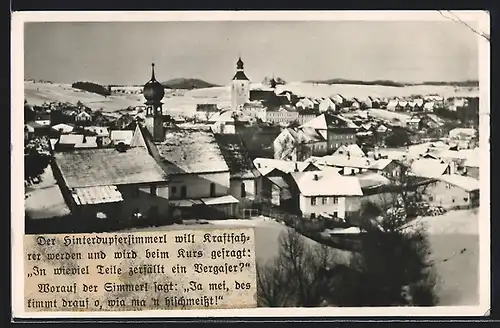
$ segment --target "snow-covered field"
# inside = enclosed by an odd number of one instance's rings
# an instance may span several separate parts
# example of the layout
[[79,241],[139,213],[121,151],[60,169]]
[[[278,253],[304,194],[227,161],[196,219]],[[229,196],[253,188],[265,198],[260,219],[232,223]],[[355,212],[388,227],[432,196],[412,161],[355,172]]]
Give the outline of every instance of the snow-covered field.
[[[69,102],[75,104],[79,101],[95,110],[100,109],[111,112],[126,108],[130,106],[134,107],[143,104],[144,100],[143,96],[137,93],[140,87],[118,87],[114,89],[126,91],[125,93],[115,92],[110,96],[106,97],[96,94],[72,88],[70,84],[43,83],[39,82],[25,81],[25,97],[29,104],[40,105],[45,102]],[[346,97],[355,97],[363,99],[369,96],[380,97],[400,97],[414,95],[438,94],[445,97],[458,96],[478,96],[478,88],[458,88],[447,86],[421,86],[399,87],[372,86],[354,85],[314,85],[309,83],[293,82],[283,86],[278,86],[277,91],[289,90],[301,96],[324,97],[340,94]],[[184,91],[180,90],[167,91],[163,101],[165,110],[192,116],[195,112],[197,104],[207,103],[216,104],[222,107],[230,107],[230,90],[227,86]],[[263,87],[259,84],[252,84],[252,88]]]
[[406,121],[412,117],[407,113],[389,111],[389,110],[371,108],[371,109],[367,110],[369,111],[369,115],[375,117],[379,119],[392,121],[396,120],[406,125]]
[[[478,288],[479,284],[479,237],[478,230],[479,216],[476,210],[448,211],[444,216],[426,217],[418,219],[418,223],[422,223],[428,232],[432,254],[430,258],[434,261],[438,274],[438,293],[440,300],[440,305],[473,305],[479,302]],[[256,257],[259,264],[275,259],[279,250],[279,237],[281,233],[286,232],[287,227],[271,219],[260,217],[250,220],[232,220],[210,221],[210,226],[229,228],[233,227],[254,227],[255,237]],[[175,225],[171,226],[142,229],[139,231],[154,231],[193,228],[206,228],[208,225]],[[351,255],[349,251],[337,250],[337,261],[345,263]],[[319,245],[314,241],[303,236],[306,243],[310,245]]]
[[408,97],[412,95],[421,95],[438,94],[444,97],[476,97],[480,94],[478,88],[466,88],[450,86],[438,86],[422,85],[402,87],[398,87],[363,85],[337,84],[333,85],[304,83],[300,82],[292,82],[284,86],[279,86],[278,88],[289,90],[300,96],[325,97],[340,94],[346,98],[354,97],[364,99],[369,96],[376,97]]

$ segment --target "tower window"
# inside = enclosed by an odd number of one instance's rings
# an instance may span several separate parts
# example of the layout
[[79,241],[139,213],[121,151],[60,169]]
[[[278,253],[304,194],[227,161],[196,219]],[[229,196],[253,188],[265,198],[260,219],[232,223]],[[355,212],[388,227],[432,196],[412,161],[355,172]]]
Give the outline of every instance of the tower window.
[[216,188],[215,183],[211,183],[210,186],[210,197],[215,197],[216,192]]

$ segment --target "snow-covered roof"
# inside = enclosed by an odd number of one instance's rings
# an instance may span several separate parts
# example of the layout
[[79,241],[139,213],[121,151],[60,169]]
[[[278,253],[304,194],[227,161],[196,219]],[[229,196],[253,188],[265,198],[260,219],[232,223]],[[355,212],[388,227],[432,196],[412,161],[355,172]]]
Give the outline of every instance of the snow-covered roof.
[[439,177],[444,174],[449,166],[449,164],[439,160],[428,158],[422,158],[414,161],[411,165],[411,171],[416,175],[421,177],[430,178],[435,178]]
[[52,129],[56,131],[59,131],[63,133],[69,133],[73,131],[74,127],[71,125],[66,124],[62,123],[52,126]]
[[357,144],[353,144],[349,145],[343,145],[337,149],[334,155],[345,155],[349,154],[351,156],[362,157],[366,157],[365,153],[362,150]]
[[479,180],[468,176],[465,176],[454,174],[447,175],[449,174],[445,175],[439,176],[439,180],[453,185],[463,189],[469,192],[480,189]]
[[308,162],[298,162],[281,160],[266,158],[255,158],[253,162],[257,170],[264,176],[273,170],[277,169],[285,173],[289,173],[293,172],[297,169],[300,172],[306,169],[312,163]]
[[306,197],[317,196],[361,196],[363,195],[358,178],[354,177],[342,176],[337,173],[330,171],[318,171],[294,172],[291,174],[297,185],[301,194]]

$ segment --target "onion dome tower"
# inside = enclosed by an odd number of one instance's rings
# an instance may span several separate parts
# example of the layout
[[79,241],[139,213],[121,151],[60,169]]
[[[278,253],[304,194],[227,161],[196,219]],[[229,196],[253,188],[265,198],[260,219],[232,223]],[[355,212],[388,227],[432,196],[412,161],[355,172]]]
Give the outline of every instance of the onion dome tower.
[[244,72],[244,64],[240,56],[236,64],[236,73],[233,78],[232,81],[231,97],[232,101],[232,109],[235,110],[239,109],[244,104],[249,102],[250,96],[250,81]]
[[145,123],[146,127],[152,136],[155,142],[160,142],[164,140],[165,134],[163,123],[162,100],[165,94],[164,86],[156,80],[155,75],[154,68],[155,64],[153,62],[152,66],[151,79],[144,85],[143,90],[143,94],[146,100],[146,114]]

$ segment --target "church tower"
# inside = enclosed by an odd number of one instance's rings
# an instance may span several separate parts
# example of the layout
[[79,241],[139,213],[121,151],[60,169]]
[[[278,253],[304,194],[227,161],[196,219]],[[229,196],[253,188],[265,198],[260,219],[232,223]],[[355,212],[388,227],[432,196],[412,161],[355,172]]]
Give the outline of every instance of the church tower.
[[237,70],[235,75],[232,80],[231,98],[232,102],[232,109],[236,110],[244,104],[249,102],[250,98],[250,81],[247,77],[244,72],[244,64],[240,57],[237,62]]
[[153,62],[152,67],[152,72],[151,79],[144,85],[143,90],[143,94],[146,100],[146,113],[145,124],[147,129],[153,138],[154,142],[159,142],[164,141],[165,136],[165,132],[163,124],[162,100],[165,94],[164,86],[155,79],[154,64]]

